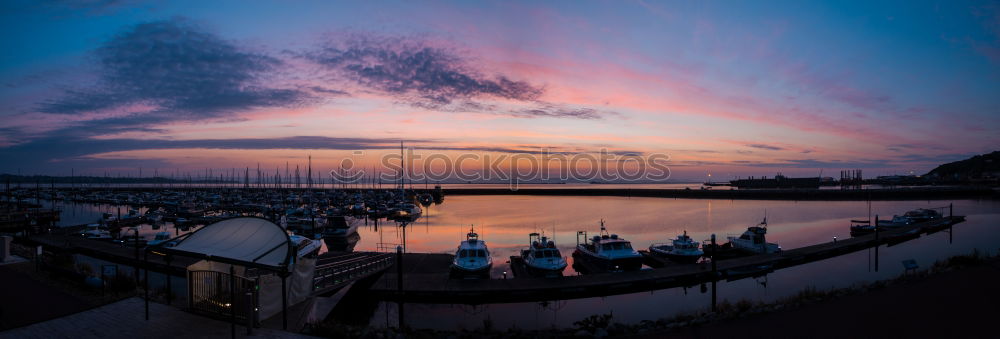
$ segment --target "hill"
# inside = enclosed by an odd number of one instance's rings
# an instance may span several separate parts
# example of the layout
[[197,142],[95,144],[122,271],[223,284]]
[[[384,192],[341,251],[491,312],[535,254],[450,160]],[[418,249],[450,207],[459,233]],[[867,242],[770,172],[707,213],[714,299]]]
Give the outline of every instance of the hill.
[[930,178],[951,181],[955,181],[984,180],[982,179],[996,180],[1000,175],[1000,151],[995,151],[988,154],[978,155],[968,159],[949,163],[941,165],[930,171],[925,176]]

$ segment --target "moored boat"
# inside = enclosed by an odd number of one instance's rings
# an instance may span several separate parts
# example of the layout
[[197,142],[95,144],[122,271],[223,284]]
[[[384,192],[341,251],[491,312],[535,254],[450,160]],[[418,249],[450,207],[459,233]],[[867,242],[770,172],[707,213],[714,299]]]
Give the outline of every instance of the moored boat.
[[757,254],[779,253],[781,249],[777,243],[766,243],[767,221],[765,216],[762,222],[754,226],[749,227],[743,234],[738,237],[729,235],[728,239],[733,248]]
[[81,235],[85,238],[95,240],[100,240],[109,241],[113,239],[111,235],[109,230],[101,224],[94,223],[92,224],[88,224],[85,231]]
[[492,264],[492,260],[485,241],[480,240],[478,235],[472,228],[468,234],[466,240],[462,241],[457,250],[450,268],[452,277],[469,278],[488,278]]
[[877,225],[873,225],[867,220],[851,220],[850,231],[850,235],[853,237],[874,233],[876,229]]
[[529,274],[539,276],[561,276],[567,266],[567,262],[563,257],[553,241],[544,236],[540,236],[539,233],[531,233],[529,236],[529,249],[521,249],[521,257]]
[[322,233],[322,238],[342,238],[352,235],[350,234],[356,233],[359,226],[358,223],[352,220],[349,221],[345,216],[339,215],[328,216],[326,225]]
[[[602,219],[600,233],[588,239],[585,231],[577,231],[577,245],[573,255],[576,268],[578,263],[586,266],[581,268],[585,271],[590,268],[600,271],[631,271],[641,269],[643,256],[633,249],[630,242],[620,237],[616,234],[609,234]],[[584,242],[579,241],[582,234]]]
[[408,221],[413,221],[420,217],[422,213],[422,209],[416,204],[410,203],[404,203],[397,206],[392,216],[393,219]]
[[728,242],[720,245],[713,245],[709,243],[703,244],[702,248],[706,256],[712,257],[716,260],[721,260],[757,254],[762,254],[777,253],[781,251],[781,247],[775,243],[770,243],[766,242],[767,222],[766,216],[763,221],[754,226],[750,226],[741,236],[728,236]]
[[296,253],[298,258],[308,257],[312,257],[318,254],[318,252],[322,246],[320,242],[298,235],[292,234],[288,236],[296,249]]
[[154,235],[154,239],[147,242],[147,246],[157,246],[163,244],[169,248],[173,245],[169,243],[164,244],[166,242],[170,240],[171,236],[170,232],[158,232]]
[[671,260],[681,263],[693,263],[703,256],[704,252],[699,247],[699,243],[687,235],[685,230],[683,234],[672,240],[671,244],[654,244],[650,245],[649,250],[652,254],[665,257]]
[[920,208],[918,209],[909,211],[901,215],[894,215],[892,219],[888,220],[878,220],[876,224],[880,227],[891,228],[896,228],[922,222],[934,220],[942,218],[941,214],[935,210]]

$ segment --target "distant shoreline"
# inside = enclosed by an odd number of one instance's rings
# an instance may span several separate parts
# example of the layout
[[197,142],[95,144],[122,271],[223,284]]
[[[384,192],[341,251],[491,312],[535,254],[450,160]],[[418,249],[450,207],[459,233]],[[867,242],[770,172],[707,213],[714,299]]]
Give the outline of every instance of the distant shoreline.
[[[935,200],[958,199],[1000,199],[1000,189],[980,186],[920,186],[899,188],[872,188],[845,190],[837,189],[695,189],[673,188],[628,188],[614,187],[592,188],[585,187],[543,188],[520,188],[513,190],[509,187],[492,187],[442,188],[443,196],[508,196],[512,195],[533,196],[588,196],[665,198],[686,199],[751,200],[784,200],[847,201],[886,200]],[[156,191],[166,190],[179,191],[213,190],[230,191],[248,190],[252,191],[269,190],[287,191],[330,190],[330,188],[297,188],[249,187],[166,187],[146,186],[76,187],[56,186],[61,190],[81,190],[131,192]],[[416,193],[433,192],[434,189],[415,188]],[[35,190],[37,187],[23,187],[22,190]],[[49,187],[41,186],[36,189],[49,190]],[[356,191],[359,189],[347,188],[346,191]],[[383,190],[390,190],[395,188],[383,188]],[[362,187],[362,191],[371,189]]]
[[597,196],[644,197],[698,199],[753,200],[816,200],[845,201],[884,200],[929,200],[952,199],[994,199],[1000,197],[996,190],[985,187],[914,187],[912,188],[876,189],[846,190],[828,189],[755,189],[733,190],[669,189],[598,189],[582,188],[548,189],[522,188],[517,190],[492,188],[443,189],[445,196],[476,195],[526,195],[549,196]]

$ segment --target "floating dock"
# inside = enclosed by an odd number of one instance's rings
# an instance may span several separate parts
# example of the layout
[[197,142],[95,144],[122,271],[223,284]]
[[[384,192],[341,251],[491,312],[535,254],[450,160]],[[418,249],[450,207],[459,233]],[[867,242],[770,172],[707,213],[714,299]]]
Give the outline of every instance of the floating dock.
[[448,279],[448,270],[451,254],[409,254],[404,256],[402,264],[404,270],[402,288],[397,285],[396,268],[390,268],[371,288],[371,292],[381,299],[409,302],[478,304],[558,300],[613,295],[684,286],[690,286],[715,280],[731,280],[768,273],[774,270],[808,263],[857,251],[883,244],[901,241],[923,233],[939,231],[965,220],[962,216],[954,216],[890,230],[880,231],[878,238],[873,234],[787,250],[773,254],[765,254],[717,261],[714,275],[710,262],[682,265],[667,265],[661,268],[629,272],[602,273],[552,278],[522,278],[467,280]]

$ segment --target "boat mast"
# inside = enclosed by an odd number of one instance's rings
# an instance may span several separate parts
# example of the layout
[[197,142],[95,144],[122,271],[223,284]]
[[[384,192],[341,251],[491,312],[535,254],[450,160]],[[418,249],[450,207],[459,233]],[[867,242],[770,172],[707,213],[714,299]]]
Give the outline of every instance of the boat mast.
[[406,189],[406,160],[403,156],[403,142],[401,139],[399,142],[399,190],[402,191]]

